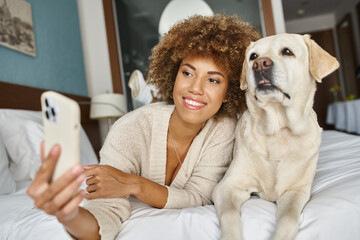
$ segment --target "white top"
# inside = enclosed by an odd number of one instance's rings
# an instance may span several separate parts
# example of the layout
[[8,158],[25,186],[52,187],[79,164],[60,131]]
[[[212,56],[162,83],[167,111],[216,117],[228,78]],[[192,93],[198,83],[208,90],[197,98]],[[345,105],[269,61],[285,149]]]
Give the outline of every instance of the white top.
[[[170,117],[175,107],[164,103],[156,103],[145,106],[127,114],[116,122],[111,129],[100,153],[101,163],[113,166],[125,172],[139,175],[165,186],[165,177],[167,154],[167,135]],[[210,119],[194,139],[190,147],[183,163],[178,173],[168,189],[168,198],[165,208],[184,208],[204,205],[213,203],[211,197],[213,189],[223,176],[232,158],[232,153],[236,120],[228,118],[223,118],[216,121]],[[127,198],[109,198],[105,199],[97,199],[86,201],[84,207],[94,215],[98,222],[102,239],[114,239],[121,228],[121,223],[127,219],[131,213],[130,203]]]

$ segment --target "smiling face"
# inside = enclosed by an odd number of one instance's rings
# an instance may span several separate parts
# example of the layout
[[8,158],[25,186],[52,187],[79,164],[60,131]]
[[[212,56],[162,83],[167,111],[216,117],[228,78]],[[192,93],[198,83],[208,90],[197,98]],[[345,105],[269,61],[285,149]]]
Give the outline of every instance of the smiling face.
[[173,92],[173,96],[175,107],[174,114],[185,122],[192,124],[202,124],[207,120],[216,114],[225,100],[229,82],[227,75],[211,58],[200,56],[188,56],[180,64],[175,83]]
[[258,40],[250,45],[247,51],[245,65],[247,77],[246,86],[252,95],[258,100],[262,102],[282,102],[290,100],[295,94],[308,91],[310,86],[314,84],[309,73],[309,56],[307,51],[307,47],[303,39],[300,35],[290,34],[281,34]]

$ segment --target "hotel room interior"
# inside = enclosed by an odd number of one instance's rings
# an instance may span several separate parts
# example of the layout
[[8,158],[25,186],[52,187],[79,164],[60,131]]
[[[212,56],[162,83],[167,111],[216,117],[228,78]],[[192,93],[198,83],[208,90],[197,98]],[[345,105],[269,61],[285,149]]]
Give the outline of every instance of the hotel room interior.
[[[57,91],[76,100],[80,104],[82,125],[81,140],[81,164],[97,164],[101,146],[112,123],[118,117],[148,103],[150,88],[145,82],[149,51],[161,38],[160,25],[169,26],[170,20],[163,16],[171,4],[180,3],[177,9],[181,16],[167,12],[167,16],[181,20],[190,5],[197,3],[199,8],[188,11],[202,13],[206,11],[230,15],[236,14],[252,24],[265,36],[286,32],[290,33],[309,34],[322,47],[339,60],[341,67],[318,84],[314,104],[320,126],[324,129],[318,166],[313,185],[311,198],[303,212],[297,240],[351,240],[360,239],[360,156],[360,0],[150,0],[72,0],[52,1],[24,0],[0,0],[0,230],[0,239],[14,240],[21,239],[68,239],[67,235],[55,217],[47,215],[34,207],[32,200],[24,193],[40,165],[39,146],[43,136],[40,106],[40,94],[47,90]],[[220,239],[220,230],[213,206],[182,209],[155,209],[134,200],[132,204],[133,212],[131,218],[125,222],[117,239],[168,239],[169,234],[175,239]],[[276,223],[276,204],[253,197],[242,206],[244,239],[261,240],[269,239]],[[32,25],[35,53],[27,54],[6,45],[7,36],[13,34],[4,16],[11,7],[11,2],[26,2],[31,8]],[[95,102],[109,100],[121,103],[121,113],[107,114],[102,113],[99,104],[95,110]]]

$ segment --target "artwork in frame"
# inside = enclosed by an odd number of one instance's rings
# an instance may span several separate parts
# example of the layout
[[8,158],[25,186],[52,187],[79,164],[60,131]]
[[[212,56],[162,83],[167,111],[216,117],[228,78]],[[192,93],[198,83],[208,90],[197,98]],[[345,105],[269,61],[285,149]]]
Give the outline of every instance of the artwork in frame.
[[0,45],[20,52],[34,57],[36,56],[36,51],[31,8],[31,4],[23,0],[0,0]]

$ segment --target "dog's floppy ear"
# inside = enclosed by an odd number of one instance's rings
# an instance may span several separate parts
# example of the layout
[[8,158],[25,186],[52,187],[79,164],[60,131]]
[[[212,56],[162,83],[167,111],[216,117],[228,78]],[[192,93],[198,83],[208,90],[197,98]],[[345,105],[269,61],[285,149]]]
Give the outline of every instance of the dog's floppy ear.
[[248,86],[247,84],[246,77],[246,71],[247,55],[248,51],[252,45],[254,43],[252,42],[251,41],[247,48],[245,52],[245,57],[243,62],[241,74],[240,81],[240,89],[242,90],[246,90]]
[[241,90],[245,90],[247,89],[246,74],[246,57],[243,62],[241,74],[240,81],[240,88]]
[[322,79],[334,71],[339,67],[339,62],[332,56],[324,50],[314,41],[310,39],[310,35],[306,34],[304,36],[303,34],[303,39],[307,46],[309,54],[309,64],[310,72],[312,76],[316,81],[321,82]]

